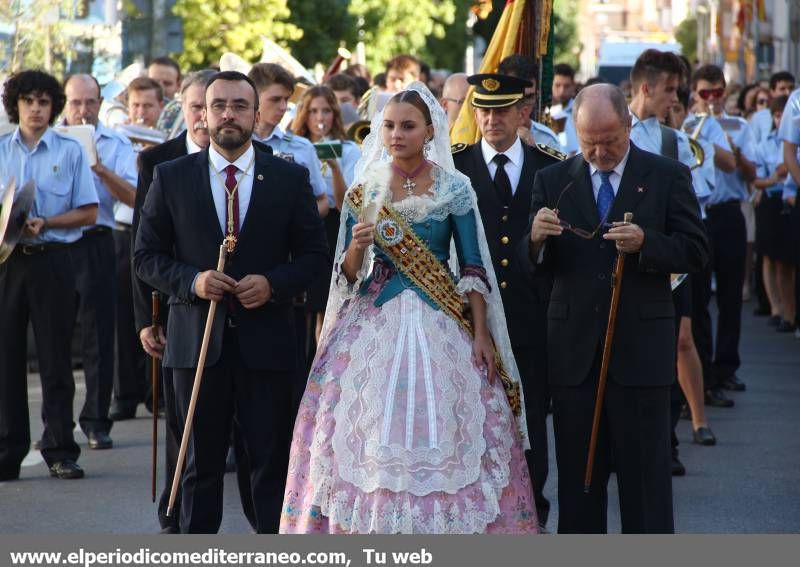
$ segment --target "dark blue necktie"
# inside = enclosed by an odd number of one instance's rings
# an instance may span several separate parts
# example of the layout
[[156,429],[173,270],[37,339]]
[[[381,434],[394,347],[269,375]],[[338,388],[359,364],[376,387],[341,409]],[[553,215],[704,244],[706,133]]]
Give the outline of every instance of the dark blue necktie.
[[597,198],[597,208],[601,222],[605,222],[609,210],[614,199],[614,193],[612,185],[610,181],[610,177],[613,171],[600,171],[601,180]]

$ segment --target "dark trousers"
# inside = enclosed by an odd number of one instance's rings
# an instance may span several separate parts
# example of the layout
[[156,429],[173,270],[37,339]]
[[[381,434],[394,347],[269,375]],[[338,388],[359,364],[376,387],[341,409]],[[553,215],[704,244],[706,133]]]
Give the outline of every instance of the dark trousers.
[[550,402],[550,394],[546,371],[546,363],[542,363],[538,352],[534,353],[532,348],[514,347],[514,356],[520,373],[525,400],[526,422],[532,450],[525,451],[525,455],[531,477],[538,520],[541,525],[546,525],[549,514],[550,503],[543,493],[548,474],[548,442],[546,421]]
[[82,357],[86,388],[86,397],[79,419],[80,426],[85,433],[94,432],[109,433],[113,423],[108,417],[114,378],[114,341],[116,289],[114,240],[109,229],[105,227],[97,227],[78,240],[71,250],[74,264],[78,297],[77,318],[79,327]]
[[42,456],[49,465],[67,459],[78,460],[80,450],[73,437],[73,413],[72,409],[75,387],[71,366],[71,342],[75,320],[75,276],[68,248],[64,247],[30,255],[24,255],[19,245],[9,259],[0,266],[0,370],[0,478],[9,479],[18,477],[21,463],[30,448],[30,425],[27,392],[27,328],[29,320],[32,324],[37,347],[43,402],[43,413],[46,417],[43,436]]
[[609,376],[604,402],[590,492],[584,494],[584,479],[597,389],[600,360],[599,351],[588,379],[578,386],[550,386],[553,403],[554,430],[558,473],[559,533],[607,533],[607,485],[612,467],[617,476],[623,533],[674,533],[671,474],[670,421],[670,387],[628,387],[619,385]]
[[710,287],[711,270],[716,276],[716,296],[718,311],[714,357],[712,369],[712,384],[706,383],[706,388],[720,386],[724,381],[733,376],[740,366],[739,345],[741,330],[742,290],[744,281],[746,249],[746,231],[744,218],[738,201],[731,201],[708,208],[707,228],[712,250],[710,269],[706,271],[706,286]]
[[116,312],[116,371],[113,390],[116,403],[123,408],[134,408],[143,400],[147,390],[146,377],[146,357],[137,334],[134,316],[131,271],[131,231],[113,230],[116,260],[117,301]]
[[165,414],[164,462],[165,482],[158,504],[158,515],[160,526],[164,528],[170,527],[178,529],[179,525],[179,516],[181,508],[181,491],[179,486],[177,491],[174,509],[168,518],[167,509],[183,431],[181,424],[182,420],[177,404],[172,369],[161,367],[161,376],[159,397],[163,399]]
[[[225,464],[234,418],[241,435],[250,473],[251,495],[258,533],[277,533],[287,472],[292,425],[290,419],[292,372],[253,371],[243,367],[235,330],[226,328],[220,360],[214,365],[205,369],[199,395],[185,469],[183,474],[180,528],[183,533],[216,533],[221,523]],[[173,369],[176,399],[183,420],[189,407],[195,369]]]

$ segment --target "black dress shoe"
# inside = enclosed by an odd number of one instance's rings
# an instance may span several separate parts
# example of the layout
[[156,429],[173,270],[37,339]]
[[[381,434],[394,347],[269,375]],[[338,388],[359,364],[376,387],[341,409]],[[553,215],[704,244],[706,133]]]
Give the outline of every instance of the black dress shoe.
[[67,459],[67,460],[60,461],[55,463],[49,467],[51,477],[52,476],[61,479],[79,479],[84,477],[84,471],[75,461]]
[[88,445],[90,449],[100,450],[105,449],[111,449],[113,446],[113,442],[108,433],[102,432],[90,432],[87,434],[88,440]]
[[120,421],[124,420],[135,419],[137,406],[136,405],[132,406],[125,405],[114,402],[111,406],[108,416],[112,421]]
[[781,317],[777,315],[773,315],[768,319],[767,324],[770,326],[774,327],[778,327],[783,319]]
[[715,388],[705,391],[705,405],[708,406],[723,408],[729,408],[734,406],[734,401],[726,397],[720,388]]
[[677,455],[673,455],[671,463],[671,472],[672,476],[683,476],[687,473],[685,467],[679,459]]
[[781,320],[781,321],[776,328],[777,333],[792,333],[795,329],[795,325],[786,320]]
[[161,529],[159,533],[164,535],[171,534],[180,534],[180,529],[176,526],[166,526]]
[[709,427],[701,426],[693,431],[693,439],[694,443],[701,445],[708,446],[712,446],[716,444],[716,438],[713,433]]
[[746,391],[746,384],[740,380],[738,378],[735,374],[722,382],[722,388],[733,391]]
[[12,471],[0,470],[0,482],[10,481],[18,479],[20,472],[18,468]]

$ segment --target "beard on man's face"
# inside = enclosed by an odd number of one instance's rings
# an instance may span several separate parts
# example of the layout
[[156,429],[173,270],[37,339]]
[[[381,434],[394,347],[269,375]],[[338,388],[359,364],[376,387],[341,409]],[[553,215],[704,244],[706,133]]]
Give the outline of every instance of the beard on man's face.
[[[220,147],[227,150],[231,150],[242,147],[252,136],[253,131],[252,127],[247,131],[239,125],[231,122],[227,122],[209,130],[210,135],[212,140]],[[223,128],[233,129],[234,132],[223,132]]]

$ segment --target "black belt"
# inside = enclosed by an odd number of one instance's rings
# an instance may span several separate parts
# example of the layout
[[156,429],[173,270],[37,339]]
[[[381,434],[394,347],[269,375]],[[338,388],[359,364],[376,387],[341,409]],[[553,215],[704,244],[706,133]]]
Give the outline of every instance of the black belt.
[[707,205],[705,210],[710,211],[715,209],[719,209],[733,206],[740,207],[742,201],[734,199],[733,200],[729,200],[714,204]]
[[82,234],[82,238],[95,236],[103,234],[108,234],[111,232],[111,228],[106,226],[97,226],[84,230]]
[[67,248],[70,244],[53,242],[51,243],[29,244],[18,244],[14,250],[14,252],[22,255],[29,256],[48,252]]
[[131,232],[133,227],[129,224],[124,223],[117,221],[116,223],[115,230],[117,230],[123,232]]

